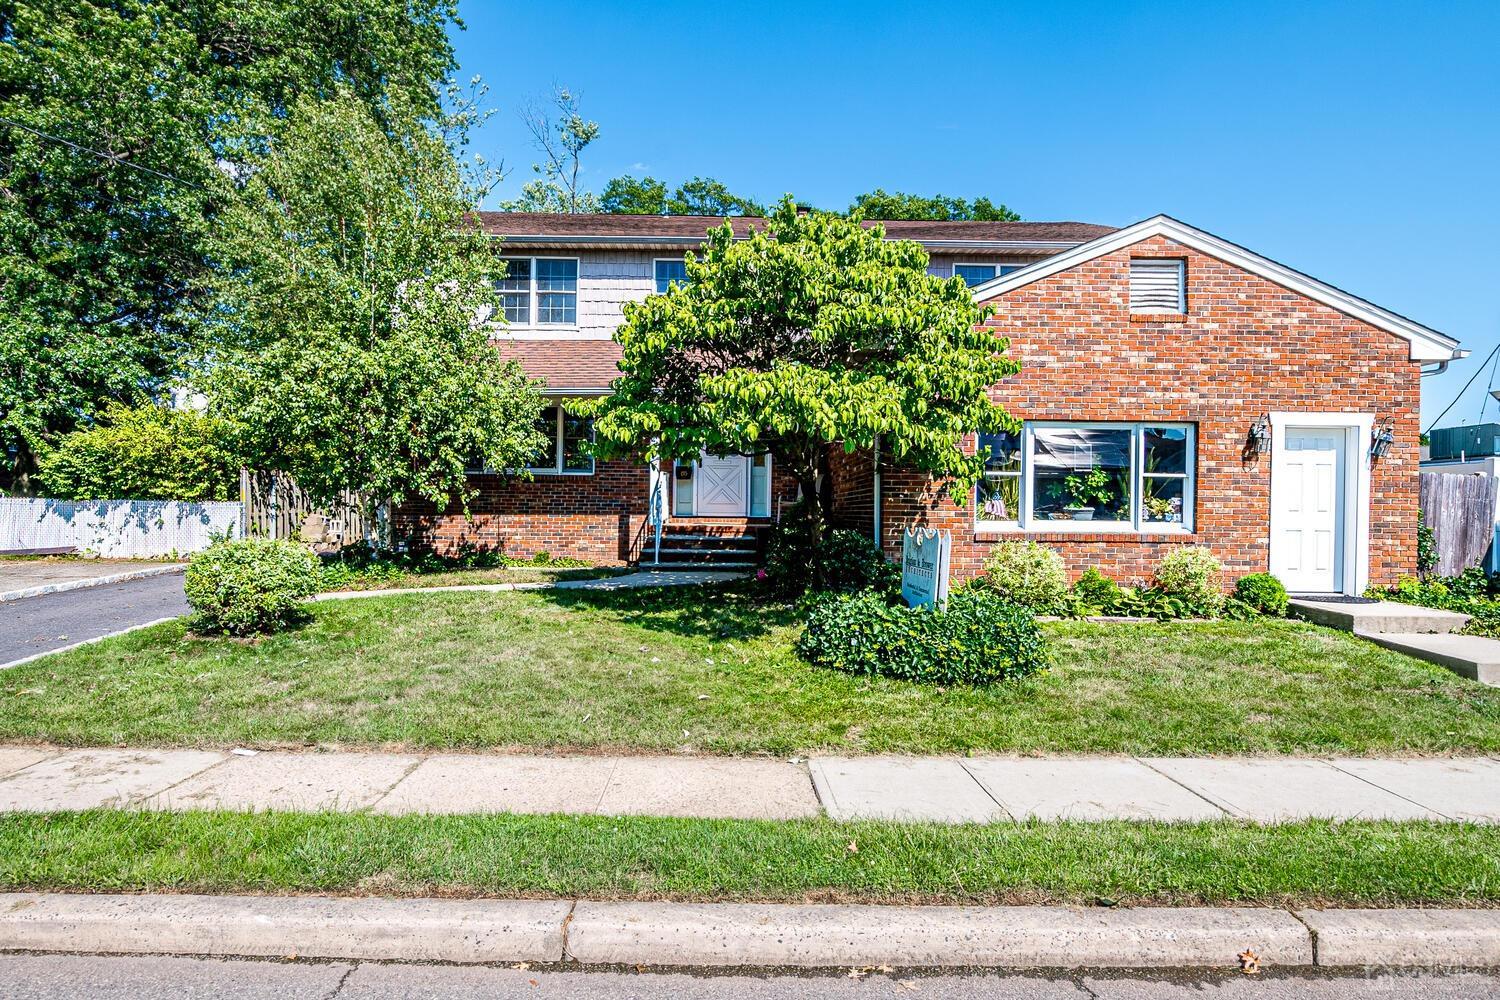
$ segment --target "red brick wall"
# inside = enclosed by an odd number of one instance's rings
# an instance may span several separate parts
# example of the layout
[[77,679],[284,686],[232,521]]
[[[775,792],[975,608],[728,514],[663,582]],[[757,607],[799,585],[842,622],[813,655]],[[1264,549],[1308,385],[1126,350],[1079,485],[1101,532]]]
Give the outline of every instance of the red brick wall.
[[393,522],[397,538],[408,538],[413,545],[449,554],[466,544],[482,549],[499,549],[508,555],[527,559],[542,551],[604,565],[628,562],[643,533],[649,492],[649,471],[645,465],[628,461],[598,462],[593,476],[538,475],[531,481],[508,480],[499,476],[475,476],[471,481],[481,492],[471,503],[469,519],[456,506],[440,514],[432,504],[414,503],[399,509]]
[[[1408,360],[1408,342],[1211,257],[1158,236],[1020,288],[998,299],[991,327],[1011,340],[1011,354],[1023,363],[1022,372],[995,387],[992,396],[1020,419],[1196,422],[1197,428],[1197,486],[1195,530],[1187,536],[976,533],[971,506],[959,507],[924,477],[904,470],[883,470],[883,544],[891,553],[899,552],[901,530],[913,521],[954,531],[954,578],[970,577],[980,569],[990,544],[1004,537],[1025,537],[1044,542],[1062,554],[1073,576],[1094,565],[1120,581],[1149,579],[1161,556],[1175,544],[1207,545],[1222,559],[1231,578],[1268,567],[1270,456],[1243,462],[1242,451],[1251,422],[1270,411],[1367,412],[1394,424],[1395,444],[1371,472],[1370,583],[1388,584],[1415,571],[1418,445],[1419,365]],[[1128,311],[1128,269],[1131,256],[1161,256],[1187,259],[1187,315],[1132,317]],[[839,489],[862,489],[857,481]]]

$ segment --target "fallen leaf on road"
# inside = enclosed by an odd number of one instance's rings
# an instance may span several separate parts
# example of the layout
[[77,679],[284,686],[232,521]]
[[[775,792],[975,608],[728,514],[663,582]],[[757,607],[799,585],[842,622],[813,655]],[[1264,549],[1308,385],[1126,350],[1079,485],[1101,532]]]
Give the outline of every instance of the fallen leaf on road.
[[853,980],[859,980],[865,977],[868,973],[868,969],[864,969],[855,967],[848,970],[846,977]]
[[1248,949],[1238,954],[1241,971],[1248,975],[1254,975],[1259,974],[1260,970],[1259,963],[1259,957],[1255,951]]
[[519,971],[527,971],[530,967],[529,963],[524,962],[513,964],[512,969]]

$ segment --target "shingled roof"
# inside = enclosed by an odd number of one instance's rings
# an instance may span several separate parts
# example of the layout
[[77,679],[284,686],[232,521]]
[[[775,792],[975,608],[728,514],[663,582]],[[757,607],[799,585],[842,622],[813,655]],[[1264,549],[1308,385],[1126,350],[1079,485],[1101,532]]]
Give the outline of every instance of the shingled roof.
[[[727,220],[710,216],[680,216],[482,212],[478,215],[486,231],[509,241],[528,244],[579,245],[681,244],[701,241],[709,231]],[[893,220],[881,222],[889,237],[939,244],[962,243],[976,244],[1033,245],[1055,249],[1058,244],[1075,245],[1115,231],[1113,227],[1079,222],[958,222]],[[731,218],[737,237],[765,227],[765,219],[758,217]],[[866,220],[865,226],[876,225],[875,220]]]
[[620,374],[618,363],[622,356],[621,346],[611,340],[556,339],[552,340],[521,340],[501,339],[496,343],[503,358],[518,360],[527,375],[545,381],[550,390],[556,392],[575,390],[586,392],[606,391]]

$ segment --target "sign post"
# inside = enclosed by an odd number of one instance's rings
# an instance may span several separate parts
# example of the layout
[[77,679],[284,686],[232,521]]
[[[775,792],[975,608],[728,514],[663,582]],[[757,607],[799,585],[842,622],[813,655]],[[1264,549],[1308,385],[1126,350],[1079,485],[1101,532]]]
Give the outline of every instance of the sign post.
[[902,581],[901,592],[903,598],[911,608],[935,603],[939,608],[945,606],[949,587],[949,565],[951,550],[951,533],[914,526],[906,529],[903,536]]

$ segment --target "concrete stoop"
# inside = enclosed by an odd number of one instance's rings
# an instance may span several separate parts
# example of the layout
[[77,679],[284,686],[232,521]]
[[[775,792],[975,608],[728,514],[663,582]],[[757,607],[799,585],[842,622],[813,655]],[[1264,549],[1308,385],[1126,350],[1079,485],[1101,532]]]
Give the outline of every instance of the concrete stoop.
[[1500,639],[1455,634],[1468,623],[1469,616],[1454,612],[1388,601],[1366,604],[1337,603],[1305,598],[1292,598],[1291,609],[1300,616],[1317,623],[1351,632],[1382,646],[1444,667],[1464,677],[1492,686],[1500,686]]
[[1265,967],[1384,965],[1415,968],[1500,966],[1500,913],[1492,910],[1288,910],[1248,907],[1121,908],[808,905],[156,895],[93,895],[0,893],[0,950],[51,952],[482,963],[525,962],[612,965],[827,968],[852,966],[1034,968],[1236,968],[1247,950]]

